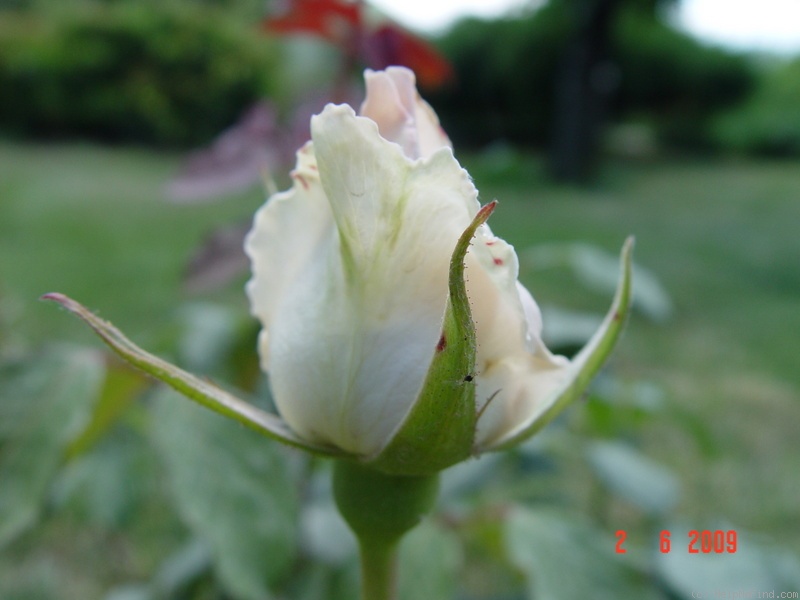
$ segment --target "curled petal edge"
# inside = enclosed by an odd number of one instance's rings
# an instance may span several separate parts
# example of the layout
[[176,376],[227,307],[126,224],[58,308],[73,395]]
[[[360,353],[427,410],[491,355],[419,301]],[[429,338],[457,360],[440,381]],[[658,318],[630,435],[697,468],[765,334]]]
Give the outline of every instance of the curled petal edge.
[[517,445],[529,438],[550,422],[567,406],[583,394],[610,354],[619,338],[630,310],[632,294],[632,255],[634,244],[634,238],[629,236],[623,246],[620,259],[621,263],[620,278],[612,305],[598,330],[571,362],[563,385],[544,403],[545,409],[532,417],[528,425],[506,437],[500,439],[486,447],[477,449],[477,452],[504,450]]
[[313,444],[297,436],[281,418],[258,408],[232,395],[224,390],[185,371],[141,349],[110,323],[99,318],[78,302],[60,293],[47,293],[40,298],[44,300],[54,301],[81,319],[117,354],[128,363],[168,385],[195,402],[217,413],[234,420],[270,438],[288,445],[299,448],[318,455],[340,457],[347,455],[334,448]]

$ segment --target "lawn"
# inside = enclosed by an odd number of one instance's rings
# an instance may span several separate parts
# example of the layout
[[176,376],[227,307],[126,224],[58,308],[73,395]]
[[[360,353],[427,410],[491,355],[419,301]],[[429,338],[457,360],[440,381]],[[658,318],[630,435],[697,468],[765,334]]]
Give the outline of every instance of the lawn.
[[[501,203],[491,220],[493,230],[521,251],[546,242],[587,241],[615,254],[628,234],[636,235],[636,261],[656,274],[673,299],[674,313],[668,321],[659,324],[634,313],[612,366],[625,380],[651,383],[665,403],[691,416],[709,430],[714,451],[703,450],[689,436],[657,423],[648,425],[644,444],[647,455],[679,472],[684,485],[679,514],[688,519],[708,523],[721,518],[742,529],[767,534],[768,538],[800,554],[800,470],[800,374],[797,336],[800,331],[800,174],[795,164],[775,162],[684,160],[659,163],[611,165],[595,188],[587,189],[554,186],[541,177],[541,163],[534,157],[507,155],[468,155],[464,161],[486,201],[496,197]],[[245,305],[240,279],[225,290],[190,296],[180,282],[187,260],[200,241],[215,225],[249,218],[262,199],[258,190],[211,204],[184,206],[167,203],[160,190],[179,162],[176,156],[137,149],[110,149],[88,145],[24,145],[0,142],[0,348],[8,354],[34,348],[52,339],[98,346],[85,328],[52,305],[36,301],[43,292],[58,291],[69,294],[112,321],[145,347],[157,348],[180,307],[188,298]],[[523,264],[522,279],[541,303],[602,312],[611,298],[592,292],[561,273],[532,271]]]
[[88,339],[80,327],[51,306],[35,301],[41,294],[57,290],[72,296],[113,320],[123,329],[135,332],[142,342],[158,337],[158,330],[171,321],[181,300],[185,299],[180,280],[192,252],[216,224],[250,218],[263,199],[259,191],[211,204],[187,207],[166,202],[162,187],[178,164],[177,158],[136,149],[110,150],[94,146],[25,146],[2,144],[0,150],[0,296],[3,300],[1,316],[21,342],[39,343],[47,339]]

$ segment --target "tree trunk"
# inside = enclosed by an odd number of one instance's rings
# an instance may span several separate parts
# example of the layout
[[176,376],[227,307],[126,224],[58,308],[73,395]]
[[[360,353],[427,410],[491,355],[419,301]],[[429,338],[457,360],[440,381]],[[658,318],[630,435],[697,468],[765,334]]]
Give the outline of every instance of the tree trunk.
[[564,53],[556,80],[553,136],[550,161],[553,175],[559,180],[579,183],[588,181],[592,176],[596,161],[599,141],[608,101],[617,87],[619,78],[618,70],[608,57],[608,49],[612,23],[620,0],[575,0],[572,4],[575,26],[573,35]]

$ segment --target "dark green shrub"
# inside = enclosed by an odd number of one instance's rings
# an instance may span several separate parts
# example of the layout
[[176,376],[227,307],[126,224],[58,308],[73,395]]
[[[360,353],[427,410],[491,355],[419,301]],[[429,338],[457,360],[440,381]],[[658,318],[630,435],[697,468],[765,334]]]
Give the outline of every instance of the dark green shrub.
[[[439,40],[439,46],[454,64],[457,86],[432,98],[447,130],[458,144],[481,145],[498,138],[527,145],[542,146],[548,144],[553,116],[554,86],[558,67],[574,26],[566,2],[552,1],[543,8],[526,18],[485,21],[473,19],[459,23]],[[741,56],[705,46],[689,36],[671,28],[634,4],[629,2],[619,11],[611,37],[611,59],[618,68],[619,82],[609,116],[613,119],[642,119],[652,124],[662,141],[701,147],[711,143],[708,127],[711,115],[742,98],[752,87],[754,76],[746,60]]]
[[767,71],[752,96],[742,105],[723,115],[716,121],[714,129],[715,138],[722,147],[736,152],[764,156],[800,156],[800,58]]
[[5,12],[0,27],[0,127],[14,133],[51,137],[66,135],[173,145],[202,143],[231,123],[244,106],[267,93],[273,55],[270,44],[255,31],[229,19],[223,13],[206,8],[168,5],[162,7],[150,2],[108,4],[88,3],[74,12],[60,11],[58,18],[48,18],[41,12]]
[[500,139],[522,144],[542,144],[549,134],[549,119],[553,103],[553,85],[557,64],[570,25],[562,11],[544,8],[531,18],[487,20],[469,19],[459,22],[439,42],[439,47],[452,62],[456,76],[456,85],[430,97],[440,115],[445,128],[455,141],[469,145],[481,145]]
[[653,19],[647,19],[634,12],[626,12],[617,20],[613,55],[622,75],[616,102],[615,114],[624,117],[645,115],[654,126],[661,140],[667,144],[696,148],[708,147],[712,142],[709,129],[710,117],[745,97],[754,85],[754,74],[743,56],[704,45],[696,40]]

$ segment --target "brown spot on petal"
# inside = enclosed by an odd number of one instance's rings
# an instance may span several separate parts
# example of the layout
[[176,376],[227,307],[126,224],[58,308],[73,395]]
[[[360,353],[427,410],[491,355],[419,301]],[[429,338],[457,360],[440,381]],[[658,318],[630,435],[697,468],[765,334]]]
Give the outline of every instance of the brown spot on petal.
[[441,352],[444,351],[447,345],[446,339],[444,334],[443,332],[437,344],[436,349],[437,352]]

